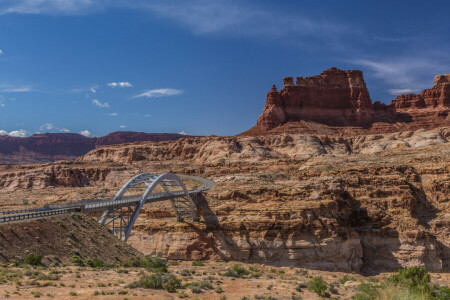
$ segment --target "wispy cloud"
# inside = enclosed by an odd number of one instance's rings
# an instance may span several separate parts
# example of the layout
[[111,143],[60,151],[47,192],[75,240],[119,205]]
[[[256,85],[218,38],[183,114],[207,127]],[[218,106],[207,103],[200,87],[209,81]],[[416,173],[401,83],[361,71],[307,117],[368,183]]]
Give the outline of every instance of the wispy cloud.
[[92,101],[91,99],[91,103],[98,107],[103,108],[109,108],[109,104],[106,102],[103,103],[98,100],[99,99],[93,99]]
[[3,55],[4,53],[1,48],[0,50],[0,55]]
[[123,125],[118,126],[123,129],[123,128],[127,128],[125,127],[127,126]]
[[96,93],[98,88],[100,87],[97,85],[90,87],[90,89],[89,89],[92,93]]
[[45,124],[41,126],[40,126],[39,130],[40,128],[40,131],[51,130],[55,128],[54,125],[50,124],[51,123],[47,123]]
[[393,95],[397,95],[406,94],[414,93],[420,90],[406,89],[389,89],[388,92]]
[[147,118],[150,117],[152,116],[149,114],[146,114],[143,116]]
[[115,116],[113,117],[118,116],[118,113],[114,113],[116,112],[108,114],[106,115],[113,116]]
[[0,86],[0,92],[13,93],[27,92],[31,92],[32,90],[31,86],[19,85],[18,86],[6,83],[1,83]]
[[103,1],[93,0],[3,0],[0,6],[0,14],[18,13],[29,14],[68,15],[72,15],[83,14],[91,12],[94,10],[98,10],[102,8],[107,4],[112,3],[111,1],[107,0]]
[[92,133],[88,130],[83,130],[79,132],[81,133],[80,134],[86,137],[90,137]]
[[18,129],[20,130],[16,130],[8,132],[4,130],[0,130],[0,135],[7,135],[13,137],[25,137],[29,134],[28,133],[27,131],[23,129]]
[[354,27],[350,30],[345,25],[325,19],[313,18],[298,12],[283,12],[267,8],[258,4],[251,4],[236,0],[213,1],[207,0],[192,0],[188,1],[170,0],[155,0],[151,1],[139,0],[132,1],[120,0],[3,0],[0,6],[0,14],[16,13],[29,14],[64,15],[81,15],[99,11],[109,8],[126,8],[132,10],[146,11],[154,16],[172,21],[179,24],[182,28],[186,28],[195,34],[214,34],[219,33],[243,36],[261,36],[270,38],[277,37],[288,37],[292,40],[300,36],[310,36],[316,40],[320,39],[323,43],[332,40],[339,33],[353,34],[358,31]]
[[50,123],[47,123],[40,126],[39,130],[40,132],[57,131],[61,132],[66,133],[70,132],[70,130],[66,128],[60,128]]
[[180,131],[179,133],[178,131],[178,134],[185,135],[190,135],[184,131]]
[[121,88],[128,87],[133,87],[131,83],[127,82],[111,82],[107,84],[108,86],[113,88],[118,87],[123,87]]
[[431,88],[434,76],[437,74],[445,72],[450,68],[450,65],[445,63],[448,60],[437,55],[427,55],[423,53],[420,55],[404,55],[399,57],[376,59],[359,59],[351,60],[350,62],[360,68],[362,67],[369,70],[374,77],[381,80],[387,85],[393,87],[387,91],[391,93],[405,91],[415,91],[427,88]]
[[160,89],[148,90],[143,93],[134,96],[131,98],[139,98],[143,97],[152,98],[168,96],[179,95],[185,93],[183,92],[185,91],[176,89],[168,88],[162,88],[164,89]]

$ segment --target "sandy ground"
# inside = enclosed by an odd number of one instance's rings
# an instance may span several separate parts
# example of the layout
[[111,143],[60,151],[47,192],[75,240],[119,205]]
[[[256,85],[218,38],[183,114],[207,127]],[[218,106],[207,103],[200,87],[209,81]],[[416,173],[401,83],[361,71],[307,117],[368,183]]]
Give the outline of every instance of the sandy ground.
[[[204,288],[200,294],[193,293],[189,287],[180,290],[176,293],[169,293],[163,290],[158,290],[139,288],[127,288],[128,283],[139,280],[141,274],[146,273],[151,274],[147,270],[140,268],[126,268],[96,269],[74,266],[45,268],[41,267],[32,267],[18,268],[10,266],[1,268],[1,273],[3,283],[0,287],[0,298],[19,299],[31,299],[35,298],[50,299],[179,299],[183,292],[188,299],[241,299],[246,296],[250,299],[297,299],[318,299],[320,298],[303,287],[300,292],[295,289],[301,283],[308,283],[312,277],[321,276],[329,285],[333,285],[335,289],[330,295],[330,299],[350,299],[354,294],[354,289],[362,282],[380,280],[391,274],[382,274],[372,277],[364,277],[357,274],[317,271],[285,267],[272,267],[255,264],[240,264],[246,268],[258,269],[261,276],[257,278],[233,278],[224,276],[224,272],[231,267],[234,263],[204,262],[205,266],[192,266],[192,262],[181,262],[170,265],[169,272],[182,279],[182,284],[206,281],[211,283],[212,289]],[[432,274],[432,282],[442,285],[450,285],[450,274]],[[49,280],[41,280],[37,272],[45,274],[54,273],[59,274],[59,279]],[[215,290],[219,285],[223,290],[220,294]],[[191,275],[186,276],[186,270],[190,271]]]

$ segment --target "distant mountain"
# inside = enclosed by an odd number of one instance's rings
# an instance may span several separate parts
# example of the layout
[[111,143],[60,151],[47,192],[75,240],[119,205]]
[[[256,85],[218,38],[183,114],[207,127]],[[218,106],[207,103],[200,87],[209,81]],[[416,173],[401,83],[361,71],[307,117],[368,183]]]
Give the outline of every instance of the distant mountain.
[[258,119],[256,125],[242,134],[251,135],[290,133],[306,133],[323,134],[336,133],[354,135],[361,134],[394,132],[404,130],[431,129],[450,125],[450,74],[436,75],[433,88],[423,90],[420,94],[414,94],[400,95],[388,105],[378,102],[372,102],[361,71],[357,70],[342,70],[335,68],[330,68],[319,75],[308,77],[297,77],[295,84],[293,77],[283,77],[283,87],[279,92],[275,86],[267,93],[266,102],[263,112]]
[[171,133],[155,133],[133,132],[114,132],[102,137],[96,137],[90,138],[74,133],[54,133],[36,134],[25,138],[6,136],[0,136],[0,164],[44,163],[59,160],[72,160],[79,156],[83,155],[92,150],[101,146],[136,142],[143,141],[173,141],[187,136],[186,135]]

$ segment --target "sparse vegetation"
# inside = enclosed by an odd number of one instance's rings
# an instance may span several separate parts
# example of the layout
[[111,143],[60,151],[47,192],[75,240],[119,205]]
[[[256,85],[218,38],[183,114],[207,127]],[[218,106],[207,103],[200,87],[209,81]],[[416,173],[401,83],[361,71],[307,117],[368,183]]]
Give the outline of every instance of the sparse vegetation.
[[38,266],[42,264],[42,255],[34,254],[28,254],[25,259],[24,262],[26,264],[34,266]]
[[321,278],[323,277],[316,277],[311,280],[309,285],[308,286],[308,290],[315,293],[319,296],[321,297],[324,296],[325,292],[327,288],[327,283]]
[[235,264],[232,268],[227,270],[224,275],[228,277],[239,278],[241,278],[245,276],[250,274],[250,271],[243,267],[237,264]]

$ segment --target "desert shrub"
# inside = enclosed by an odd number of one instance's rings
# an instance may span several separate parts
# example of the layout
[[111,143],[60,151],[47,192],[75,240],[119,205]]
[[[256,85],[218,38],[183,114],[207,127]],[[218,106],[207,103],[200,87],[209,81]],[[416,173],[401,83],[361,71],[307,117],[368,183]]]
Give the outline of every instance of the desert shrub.
[[376,299],[377,295],[377,287],[370,283],[361,283],[356,289],[356,293],[354,297],[352,297],[356,300],[371,300]]
[[74,255],[68,260],[72,263],[78,266],[84,266],[84,263],[80,256],[76,255]]
[[34,266],[38,266],[41,265],[42,261],[42,255],[32,254],[28,254],[30,255],[27,255],[24,261],[24,263],[30,265]]
[[250,274],[250,271],[242,267],[237,264],[235,264],[232,268],[227,270],[224,275],[228,277],[239,278],[241,278],[245,276]]
[[167,280],[163,284],[163,288],[170,293],[172,293],[176,292],[177,289],[181,288],[181,280],[179,279],[175,276],[171,274]]
[[99,268],[104,267],[104,263],[103,261],[98,259],[94,260],[91,258],[89,257],[84,260],[84,265],[94,268]]
[[400,285],[406,287],[410,290],[415,293],[426,294],[430,294],[431,290],[430,282],[431,280],[430,276],[424,267],[411,267],[404,269],[400,269],[397,274],[394,275],[389,278],[388,281],[396,285]]
[[200,287],[196,286],[191,286],[191,289],[192,293],[198,294],[202,293],[202,289]]
[[77,293],[74,291],[72,291],[68,293],[70,294],[68,295],[73,296],[77,296]]
[[191,274],[191,272],[189,270],[185,269],[184,269],[180,271],[180,275],[183,276],[190,276]]
[[201,261],[193,261],[192,264],[192,266],[204,266],[205,264]]
[[348,281],[355,281],[355,280],[354,278],[347,275],[344,275],[344,276],[340,281],[341,284],[344,284]]
[[134,281],[130,283],[125,287],[132,289],[141,287],[140,286],[140,283],[138,281]]
[[220,286],[215,286],[217,287],[213,290],[217,293],[222,293],[223,291],[222,287]]
[[145,267],[150,270],[154,272],[160,272],[162,273],[167,272],[168,268],[167,263],[168,262],[164,260],[159,258],[150,257],[146,257],[145,262]]
[[162,278],[160,274],[150,274],[152,275],[142,274],[139,280],[140,287],[150,289],[161,289],[163,288],[162,283]]
[[316,277],[311,280],[309,285],[308,286],[308,290],[315,293],[319,296],[322,297],[324,294],[327,288],[327,283],[321,278],[323,277]]

